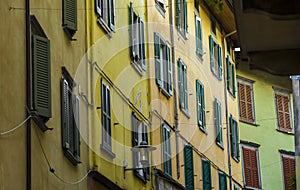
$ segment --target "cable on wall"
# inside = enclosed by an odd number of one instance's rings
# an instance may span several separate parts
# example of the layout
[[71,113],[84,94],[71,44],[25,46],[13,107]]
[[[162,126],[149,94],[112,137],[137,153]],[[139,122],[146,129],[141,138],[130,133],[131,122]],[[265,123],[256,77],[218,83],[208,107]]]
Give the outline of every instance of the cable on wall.
[[3,136],[12,132],[13,132],[24,125],[32,116],[30,114],[27,118],[18,125],[15,127],[7,131],[3,132],[0,133],[0,136]]

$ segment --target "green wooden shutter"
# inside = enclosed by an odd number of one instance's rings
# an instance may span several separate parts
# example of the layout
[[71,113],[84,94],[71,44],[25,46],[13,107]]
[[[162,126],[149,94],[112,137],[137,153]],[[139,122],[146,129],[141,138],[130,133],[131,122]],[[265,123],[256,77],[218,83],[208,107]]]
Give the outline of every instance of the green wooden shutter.
[[216,128],[215,127],[216,133],[216,142],[220,143],[220,136],[219,121],[219,117],[218,102],[216,98],[214,101],[214,110],[215,114],[214,112],[215,118],[215,126]]
[[219,173],[219,190],[227,190],[227,182],[226,175],[224,173],[220,172]]
[[202,112],[201,97],[201,87],[200,87],[201,85],[199,81],[200,80],[196,80],[196,94],[197,110],[197,121],[198,125],[202,127]]
[[210,52],[210,62],[211,70],[214,71],[214,66],[215,68],[214,64],[215,66],[214,51],[214,42],[212,37],[210,34],[209,38],[209,42]]
[[227,89],[230,90],[231,88],[231,68],[229,58],[230,57],[226,57],[226,68],[227,74],[226,72],[227,76]]
[[165,125],[164,123],[162,129],[163,129],[162,133],[163,132],[163,150],[164,155],[163,153],[164,168],[164,172],[169,175],[172,176],[172,172],[171,157],[170,136],[170,132]]
[[188,32],[188,13],[187,10],[188,12],[187,5],[187,1],[185,0],[183,0],[184,8],[184,28],[187,34]]
[[63,149],[68,149],[70,148],[69,137],[69,99],[68,84],[66,80],[65,79],[61,79],[61,117],[61,123],[62,141],[62,145]]
[[175,0],[177,1],[176,4],[176,16],[177,20],[176,18],[176,24],[179,29],[181,26],[181,1],[183,0]]
[[154,33],[154,47],[155,63],[156,80],[156,82],[160,87],[162,86],[161,69],[161,56],[163,55],[160,55],[160,36],[156,33]]
[[46,38],[40,36],[34,35],[33,36],[32,43],[33,49],[32,53],[33,65],[33,86],[34,108],[40,116],[47,118],[51,118],[52,114],[51,105],[51,79],[50,56],[50,41]]
[[80,161],[80,115],[79,98],[74,95],[73,98],[73,108],[74,120],[75,122],[73,126],[74,126],[74,146],[75,144],[74,151],[74,155],[77,161]]
[[172,86],[172,67],[170,57],[170,49],[167,45],[166,47],[167,52],[167,56],[168,72],[168,91],[169,95],[172,95],[172,89],[173,91]]
[[231,75],[232,81],[233,95],[235,98],[236,90],[236,86],[235,71],[235,65],[232,64],[231,66],[232,68]]
[[100,17],[101,15],[101,11],[102,13],[101,8],[100,0],[95,0],[95,11]]
[[201,85],[201,98],[202,112],[202,118],[203,128],[205,131],[206,127],[206,115],[205,106],[204,91],[204,85]]
[[115,28],[115,17],[114,4],[114,0],[108,0],[109,2],[108,1],[109,5],[109,16],[110,30],[111,28],[114,32]]
[[218,44],[218,64],[219,74],[219,78],[222,79],[222,51],[220,46]]
[[145,54],[145,43],[144,28],[144,22],[141,18],[140,20],[140,33],[139,31],[140,35],[140,54],[141,68],[145,71],[146,71],[146,67]]
[[234,133],[234,129],[232,128],[234,128],[233,124],[234,126],[233,118],[232,120],[232,116],[231,114],[229,119],[230,129],[230,134],[231,148],[231,154],[234,158],[235,146],[235,139],[234,141],[235,134],[232,133]]
[[180,59],[178,59],[178,78],[179,94],[179,99],[181,108],[184,108],[184,96],[183,81],[183,67],[182,63]]
[[193,148],[190,146],[185,146],[184,149],[184,157],[185,175],[185,182],[186,190],[194,190],[194,176],[193,159]]
[[203,173],[202,177],[203,183],[203,190],[210,190],[212,189],[211,182],[211,169],[209,161],[205,160],[202,160],[202,169]]
[[188,91],[187,87],[188,89],[187,84],[187,70],[186,65],[183,65],[184,70],[183,71],[183,75],[184,85],[183,83],[184,87],[184,108],[187,112],[188,108]]
[[134,61],[136,55],[135,51],[134,42],[134,14],[132,6],[132,2],[130,2],[129,9],[129,23],[130,27],[129,25],[130,29],[129,27],[130,31],[129,33],[130,35],[130,45],[129,43],[130,47],[130,56],[133,61]]
[[64,7],[63,14],[63,25],[67,27],[69,29],[73,31],[76,31],[77,29],[77,0],[63,0],[63,9]]
[[202,41],[202,28],[201,19],[196,16],[195,15],[195,20],[196,24],[195,29],[196,27],[196,53],[199,54],[203,54]]
[[235,124],[235,137],[236,141],[235,139],[236,143],[235,145],[236,147],[235,146],[236,151],[236,158],[239,162],[240,158],[240,154],[239,141],[239,134],[238,125],[236,121]]

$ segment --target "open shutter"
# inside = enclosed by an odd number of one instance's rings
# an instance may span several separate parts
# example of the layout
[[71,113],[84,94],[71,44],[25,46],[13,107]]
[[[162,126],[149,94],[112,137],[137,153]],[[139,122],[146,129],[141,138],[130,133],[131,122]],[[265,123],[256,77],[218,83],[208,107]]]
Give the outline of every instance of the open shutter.
[[179,91],[179,95],[180,107],[183,108],[184,108],[184,99],[183,95],[184,97],[183,81],[183,71],[182,67],[183,67],[182,63],[180,59],[178,59],[178,81]]
[[202,46],[202,28],[201,19],[196,16],[195,15],[195,19],[196,27],[195,25],[196,31],[196,52],[197,54],[201,54],[203,53]]
[[74,95],[73,96],[73,108],[74,120],[75,122],[73,126],[74,126],[74,146],[75,144],[74,151],[74,155],[77,161],[80,161],[80,115],[79,98]]
[[236,148],[235,146],[236,152],[236,158],[239,162],[240,158],[240,153],[239,140],[239,136],[238,123],[237,122],[233,122],[235,123],[234,127],[235,125],[235,136]]
[[216,100],[215,101],[215,113],[216,121],[215,119],[216,129],[216,141],[221,144],[223,143],[222,140],[222,128],[221,113],[221,107],[220,103]]
[[52,114],[51,107],[51,80],[50,57],[50,41],[46,38],[39,36],[35,35],[34,34],[32,38],[33,52],[32,50],[33,57],[32,55],[33,63],[33,86],[34,108],[40,116],[42,116],[46,118],[51,118]]
[[181,26],[180,27],[181,23],[181,1],[183,0],[176,0],[176,16],[177,20],[176,18],[176,24],[179,29]]
[[184,157],[185,175],[185,182],[186,190],[194,190],[194,176],[193,159],[193,148],[190,146],[185,146],[184,149]]
[[140,33],[139,31],[140,35],[140,56],[141,66],[144,71],[146,71],[146,67],[145,54],[145,43],[144,28],[144,21],[140,19]]
[[77,0],[63,0],[63,9],[64,7],[63,14],[63,25],[69,29],[73,31],[76,31],[77,29]]
[[219,74],[219,78],[222,79],[222,51],[220,46],[218,44],[218,64]]
[[201,98],[202,112],[201,117],[202,115],[201,119],[202,117],[202,126],[205,131],[206,127],[206,115],[205,106],[204,91],[204,86],[202,85],[200,85],[201,89]]
[[226,68],[227,74],[226,72],[227,76],[226,79],[227,77],[227,89],[230,90],[231,86],[231,68],[229,58],[227,55],[226,60]]
[[235,98],[236,90],[236,86],[235,71],[235,65],[232,64],[231,68],[232,67],[231,75],[232,81],[233,95]]
[[209,42],[210,54],[210,63],[211,69],[213,72],[215,67],[214,64],[215,66],[214,51],[214,42],[212,37],[210,34],[209,38]]
[[200,80],[196,80],[196,94],[197,110],[197,121],[198,125],[202,127],[202,112],[201,97],[201,85],[199,81]]
[[69,105],[68,84],[66,80],[65,79],[61,79],[61,117],[61,121],[62,139],[62,146],[64,149],[68,149],[70,148],[69,137]]
[[100,17],[102,13],[101,9],[101,5],[100,0],[95,0],[95,11]]
[[211,184],[211,170],[209,161],[203,160],[202,161],[202,166],[203,176],[202,174],[203,182],[203,190],[210,190],[212,189]]
[[184,8],[184,28],[187,34],[188,32],[188,13],[187,10],[188,12],[187,5],[187,1],[185,0],[183,0]]
[[227,182],[226,175],[223,173],[219,172],[219,190],[227,190]]
[[170,49],[167,45],[166,47],[167,51],[167,56],[168,72],[168,91],[169,95],[172,95],[172,89],[173,91],[172,86],[172,69],[170,57]]
[[235,150],[236,152],[235,146],[236,148],[235,135],[234,126],[234,122],[231,115],[230,116],[230,120],[229,118],[230,124],[230,132],[231,148],[231,154],[234,158]]
[[114,32],[115,30],[115,13],[114,4],[114,0],[108,0],[109,2],[108,1],[109,5],[109,19],[110,27]]
[[254,122],[253,112],[253,108],[252,103],[253,105],[252,98],[252,90],[250,85],[245,85],[245,89],[246,101],[246,109],[247,109],[246,111],[247,115],[246,117],[248,121],[253,122]]
[[155,63],[155,70],[156,78],[156,82],[160,87],[162,86],[161,69],[161,56],[163,55],[160,55],[160,36],[156,33],[154,33],[154,47]]
[[186,65],[183,65],[183,76],[184,84],[183,82],[184,90],[184,108],[187,112],[188,108],[188,96],[187,81],[187,69]]
[[133,61],[134,61],[135,57],[138,54],[135,52],[134,35],[134,14],[132,6],[132,2],[130,2],[129,9],[129,15],[130,33],[129,31],[130,37],[130,56]]

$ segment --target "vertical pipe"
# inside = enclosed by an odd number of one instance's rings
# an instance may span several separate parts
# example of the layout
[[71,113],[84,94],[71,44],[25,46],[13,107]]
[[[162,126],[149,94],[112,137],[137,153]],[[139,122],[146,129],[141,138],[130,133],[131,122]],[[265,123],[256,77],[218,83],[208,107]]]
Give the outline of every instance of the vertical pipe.
[[173,10],[173,4],[172,0],[169,0],[169,13],[170,31],[171,38],[172,54],[172,58],[173,68],[172,73],[173,79],[173,83],[174,89],[173,87],[174,106],[174,110],[175,128],[175,136],[176,154],[176,161],[177,175],[177,179],[181,178],[180,177],[180,162],[179,151],[179,147],[178,132],[179,134],[178,125],[178,106],[177,97],[176,78],[176,69],[175,52],[174,35]]
[[[26,30],[26,80],[26,103],[28,110],[27,108],[26,114],[28,118],[29,114],[28,109],[31,109],[31,88],[32,90],[31,81],[31,42],[30,35],[31,37],[30,30],[30,0],[25,0],[25,18],[26,26],[25,24]],[[26,124],[26,190],[31,190],[31,120],[28,120]]]

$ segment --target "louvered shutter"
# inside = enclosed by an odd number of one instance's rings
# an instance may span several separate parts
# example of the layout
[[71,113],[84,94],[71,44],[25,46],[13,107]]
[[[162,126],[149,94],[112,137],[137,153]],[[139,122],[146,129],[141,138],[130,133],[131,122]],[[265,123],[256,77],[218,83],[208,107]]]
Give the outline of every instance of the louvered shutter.
[[63,9],[64,7],[63,14],[63,25],[69,29],[73,31],[76,31],[77,29],[77,0],[63,0]]
[[295,176],[295,159],[293,158],[282,156],[283,173],[284,178],[284,182],[285,190],[295,190],[291,188],[291,178],[294,174]]
[[170,137],[170,132],[165,126],[165,124],[163,124],[163,150],[164,154],[163,157],[164,155],[163,161],[164,159],[164,172],[169,175],[172,176],[172,171],[171,160]]
[[218,67],[219,71],[217,72],[219,72],[219,76],[218,76],[221,80],[222,78],[222,67],[223,69],[222,62],[222,50],[220,46],[218,44]]
[[201,93],[201,98],[202,112],[201,119],[202,117],[202,126],[205,131],[206,128],[206,115],[205,106],[204,91],[204,86],[202,85],[200,85]]
[[230,90],[231,86],[231,67],[229,59],[229,57],[226,58],[226,63],[227,77],[227,89]]
[[239,162],[240,158],[240,152],[239,139],[239,135],[238,124],[235,120],[234,124],[235,122],[235,134],[236,148],[236,158]]
[[210,54],[210,61],[211,69],[213,72],[215,68],[215,64],[214,51],[214,42],[212,37],[210,34],[209,38],[209,42]]
[[154,47],[155,63],[155,70],[156,78],[156,82],[160,87],[162,86],[161,69],[161,56],[163,55],[160,55],[160,36],[156,33],[154,33]]
[[246,84],[240,83],[238,83],[239,98],[240,106],[240,116],[241,120],[254,123],[253,103],[252,98],[252,91],[251,86]]
[[202,112],[201,97],[201,86],[199,80],[196,80],[196,94],[197,110],[197,120],[198,125],[202,127]]
[[183,65],[183,70],[184,68],[183,72],[183,76],[184,84],[183,82],[184,90],[184,108],[187,112],[188,108],[188,96],[187,81],[187,70],[186,65]]
[[202,26],[201,19],[196,16],[195,15],[195,19],[196,27],[195,25],[196,31],[196,50],[197,54],[201,54],[203,53],[202,44]]
[[62,139],[62,145],[63,149],[68,149],[70,148],[69,137],[69,99],[68,84],[66,80],[65,79],[61,79],[61,117],[61,121]]
[[179,29],[181,26],[181,13],[182,15],[181,10],[181,1],[183,0],[176,0],[176,19],[177,17],[176,22],[177,20],[176,24],[178,27]]
[[227,190],[227,182],[226,175],[223,173],[219,172],[219,190]]
[[194,190],[194,176],[193,159],[193,148],[190,146],[185,146],[184,149],[184,157],[185,175],[185,182],[186,190]]
[[223,143],[222,140],[222,130],[221,115],[221,107],[220,103],[216,100],[214,101],[215,113],[215,117],[216,133],[216,141],[221,144]]
[[188,13],[187,10],[188,12],[187,5],[187,1],[185,0],[183,0],[184,12],[184,28],[186,33],[188,33]]
[[289,100],[287,96],[281,95],[280,94],[276,94],[276,95],[277,113],[279,129],[289,132],[291,131],[290,110],[289,109]]
[[108,0],[109,2],[108,1],[109,5],[109,19],[110,29],[115,30],[115,17],[114,0]]
[[253,112],[252,93],[251,87],[250,85],[246,85],[245,87],[246,101],[246,106],[247,120],[250,122],[254,122]]
[[246,184],[247,187],[260,188],[259,176],[258,165],[257,154],[256,150],[253,150],[249,148],[243,147],[243,151],[244,167],[245,176]]
[[179,95],[180,107],[183,108],[184,108],[184,96],[183,81],[183,71],[182,67],[183,67],[182,63],[180,59],[178,59],[178,81],[179,91]]
[[[137,132],[138,121],[135,115],[133,113],[132,116],[132,147],[134,147],[138,145],[139,145],[138,138],[138,130]],[[138,167],[138,157],[137,152],[134,151],[132,152],[133,156],[133,163],[134,167]]]
[[211,182],[211,170],[209,161],[203,160],[202,161],[202,166],[203,174],[202,179],[203,177],[203,190],[210,190],[212,189]]
[[[235,66],[232,64],[231,68],[232,66],[231,78],[232,78],[231,82],[232,81],[233,95],[235,98],[236,90],[236,86],[235,71]],[[252,108],[252,105],[251,106]],[[254,118],[253,119],[254,121]]]
[[50,56],[50,41],[46,38],[37,35],[33,35],[32,40],[33,52],[32,50],[33,68],[33,88],[34,108],[40,116],[47,118],[51,118],[52,114],[51,105],[51,79]]
[[135,57],[138,54],[135,52],[134,35],[134,26],[135,28],[134,19],[134,14],[132,6],[132,2],[130,2],[129,9],[129,15],[130,33],[129,31],[130,37],[130,56],[133,61],[134,61]]
[[140,54],[141,68],[145,71],[146,71],[146,67],[145,54],[145,43],[144,28],[144,21],[140,19],[140,33],[139,31],[140,35]]
[[172,95],[172,90],[173,92],[172,85],[172,67],[170,57],[170,48],[167,46],[166,45],[167,54],[168,74],[168,91],[169,95]]
[[77,161],[81,160],[80,159],[80,115],[79,98],[74,95],[73,96],[73,108],[74,120],[75,122],[73,126],[74,126],[74,146],[75,144],[74,151],[74,155]]
[[102,0],[95,0],[95,11],[100,17],[102,14],[101,8],[101,4],[100,1]]

